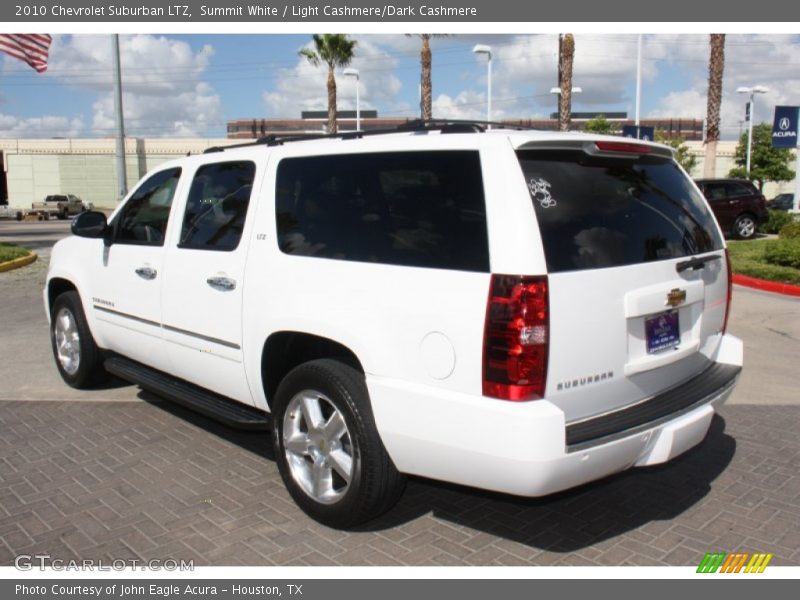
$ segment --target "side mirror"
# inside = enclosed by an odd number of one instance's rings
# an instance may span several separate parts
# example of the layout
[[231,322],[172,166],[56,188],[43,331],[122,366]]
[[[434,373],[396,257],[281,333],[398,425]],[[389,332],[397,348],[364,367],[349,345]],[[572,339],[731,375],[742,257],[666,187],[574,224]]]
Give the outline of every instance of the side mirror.
[[107,219],[104,213],[96,211],[86,211],[78,215],[72,220],[71,227],[72,234],[80,237],[97,239],[106,237],[109,230]]

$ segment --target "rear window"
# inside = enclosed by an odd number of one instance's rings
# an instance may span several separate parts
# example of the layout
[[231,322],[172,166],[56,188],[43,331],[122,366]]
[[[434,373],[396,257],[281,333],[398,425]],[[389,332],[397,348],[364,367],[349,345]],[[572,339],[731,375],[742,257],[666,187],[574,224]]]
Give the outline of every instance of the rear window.
[[589,156],[581,151],[524,150],[518,155],[539,223],[548,270],[554,272],[613,267],[677,258],[722,249],[723,242],[717,230],[714,218],[703,199],[675,164],[671,160],[646,155],[635,159],[612,159]]
[[484,196],[479,155],[474,151],[423,151],[321,156],[283,159],[278,167],[276,197],[277,234],[280,248],[286,254],[332,259],[432,268],[489,272],[489,259]]

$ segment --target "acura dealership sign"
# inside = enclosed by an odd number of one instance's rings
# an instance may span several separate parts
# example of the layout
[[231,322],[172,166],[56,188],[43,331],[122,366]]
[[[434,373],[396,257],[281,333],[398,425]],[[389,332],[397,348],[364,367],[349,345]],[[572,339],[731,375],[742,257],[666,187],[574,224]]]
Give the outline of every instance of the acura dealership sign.
[[775,111],[772,133],[772,145],[777,148],[794,148],[798,146],[798,114],[800,107],[794,106],[776,106]]

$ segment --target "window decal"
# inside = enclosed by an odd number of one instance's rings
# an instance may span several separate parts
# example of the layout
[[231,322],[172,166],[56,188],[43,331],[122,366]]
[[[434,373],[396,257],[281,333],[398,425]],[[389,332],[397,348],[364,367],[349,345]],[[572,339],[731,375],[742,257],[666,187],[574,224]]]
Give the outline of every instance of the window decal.
[[534,200],[538,201],[541,207],[546,209],[556,205],[557,201],[552,196],[550,190],[551,184],[543,178],[532,179],[528,182],[528,187],[531,195]]

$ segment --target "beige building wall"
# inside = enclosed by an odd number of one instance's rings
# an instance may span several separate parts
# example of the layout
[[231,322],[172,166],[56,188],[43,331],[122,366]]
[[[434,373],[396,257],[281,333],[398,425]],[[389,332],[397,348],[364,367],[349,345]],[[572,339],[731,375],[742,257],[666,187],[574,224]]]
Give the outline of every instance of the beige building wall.
[[[730,170],[736,166],[734,158],[737,141],[720,141],[717,146],[716,175],[717,178],[727,177]],[[702,178],[703,176],[705,157],[705,147],[703,143],[699,141],[690,141],[685,143],[692,154],[697,157],[697,163],[694,169],[690,174],[693,178]],[[767,183],[764,187],[764,194],[767,199],[771,199],[781,192],[795,192],[795,181],[779,183]],[[796,167],[794,162],[789,166],[793,169]]]
[[[115,150],[115,141],[111,139],[66,139],[50,140],[0,139],[0,150],[3,154],[3,163],[7,178],[9,204],[16,208],[29,208],[32,202],[42,201],[47,194],[68,193],[76,195],[100,208],[113,208],[117,201],[117,180]],[[145,173],[162,163],[185,155],[201,153],[209,147],[232,144],[229,139],[127,139],[126,144],[126,165],[128,188],[132,188]]]

